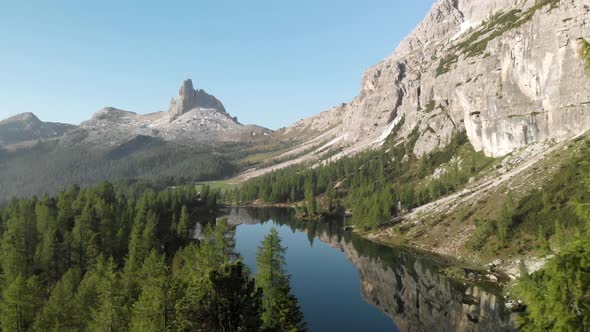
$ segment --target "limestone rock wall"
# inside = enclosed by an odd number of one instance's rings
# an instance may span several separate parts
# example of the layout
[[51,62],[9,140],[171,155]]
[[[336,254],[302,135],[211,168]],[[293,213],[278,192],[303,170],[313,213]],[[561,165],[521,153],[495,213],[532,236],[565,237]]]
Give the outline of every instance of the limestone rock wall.
[[471,142],[477,150],[483,150],[488,156],[501,156],[532,143],[547,140],[563,140],[590,129],[590,78],[579,55],[580,39],[590,40],[590,0],[533,1],[495,0],[440,0],[433,7],[422,23],[404,40],[390,57],[366,71],[362,79],[360,93],[354,100],[313,117],[299,122],[285,131],[303,133],[316,144],[318,138],[333,148],[343,149],[339,156],[377,146],[391,133],[394,123],[404,122],[396,136],[401,140],[408,136],[417,125],[420,130],[420,137],[413,153],[419,156],[448,143],[455,132],[466,131]]

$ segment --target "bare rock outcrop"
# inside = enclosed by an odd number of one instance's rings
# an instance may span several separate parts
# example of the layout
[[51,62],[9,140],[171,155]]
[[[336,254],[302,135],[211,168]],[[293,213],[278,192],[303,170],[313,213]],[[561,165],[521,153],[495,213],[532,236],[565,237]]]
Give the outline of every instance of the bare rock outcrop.
[[[439,0],[418,27],[403,41],[392,55],[366,71],[362,79],[360,94],[350,102],[296,123],[279,133],[286,139],[299,138],[302,143],[294,150],[301,151],[320,146],[325,151],[337,151],[336,158],[379,146],[392,133],[397,140],[406,140],[417,127],[419,136],[414,152],[418,157],[448,144],[455,133],[465,131],[474,148],[490,156],[502,156],[530,144],[547,140],[562,141],[590,129],[590,73],[586,72],[579,51],[582,40],[590,40],[590,0],[488,0]],[[321,153],[297,159],[302,162],[323,158]]]
[[227,114],[227,113],[222,103],[215,97],[207,93],[201,89],[195,90],[191,79],[187,79],[183,83],[179,91],[179,95],[177,99],[173,99],[171,100],[168,112],[172,121],[178,117],[195,108],[208,109]]

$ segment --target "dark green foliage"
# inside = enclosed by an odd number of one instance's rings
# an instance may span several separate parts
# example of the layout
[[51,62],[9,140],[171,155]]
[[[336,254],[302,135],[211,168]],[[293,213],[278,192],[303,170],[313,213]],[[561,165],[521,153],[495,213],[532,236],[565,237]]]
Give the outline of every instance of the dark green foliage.
[[170,293],[171,277],[164,258],[157,251],[152,249],[151,254],[144,260],[140,275],[140,295],[137,301],[132,305],[130,328],[131,331],[145,332],[154,331],[165,331],[171,323],[168,318],[171,308]]
[[580,50],[579,52],[580,56],[584,62],[585,69],[588,75],[590,76],[590,43],[584,39],[580,39]]
[[560,0],[536,0],[536,3],[525,11],[514,9],[506,13],[502,12],[498,12],[491,17],[489,21],[483,23],[481,27],[469,34],[468,38],[449,49],[449,54],[440,60],[436,73],[437,77],[450,71],[453,65],[458,62],[460,55],[462,55],[466,58],[484,55],[489,43],[507,32],[520,27],[531,20],[539,10],[549,6],[548,10],[550,11],[559,5]]
[[35,275],[28,278],[19,275],[10,280],[6,280],[2,292],[2,301],[0,301],[0,326],[3,331],[12,331],[21,332],[29,330],[34,322],[36,315],[40,312],[42,307],[44,294],[39,278]]
[[436,106],[436,102],[433,100],[432,100],[427,104],[426,104],[422,110],[422,111],[426,113],[430,113],[434,110]]
[[588,331],[590,327],[590,237],[571,242],[554,258],[546,265],[542,271],[526,277],[520,281],[517,287],[518,294],[524,299],[527,305],[526,314],[522,320],[522,331]]
[[509,197],[504,204],[499,215],[493,222],[494,231],[490,233],[488,225],[480,231],[478,227],[469,242],[471,248],[480,250],[490,255],[495,255],[502,251],[508,254],[517,254],[523,251],[539,250],[541,253],[546,252],[550,244],[554,247],[560,247],[566,243],[567,239],[585,230],[586,224],[576,211],[575,205],[571,202],[581,202],[590,200],[590,193],[585,186],[586,180],[586,175],[590,173],[590,142],[586,142],[584,146],[576,156],[564,163],[551,179],[549,179],[541,189],[534,189],[524,196],[517,202],[512,202]]
[[[188,317],[193,320],[188,330],[193,331],[259,331],[261,326],[261,302],[262,290],[255,288],[255,281],[249,278],[244,266],[241,262],[224,264],[219,270],[211,270],[198,284],[192,283],[186,292],[196,295],[190,299],[194,302],[183,303],[184,307],[191,307],[193,316]],[[187,326],[183,326],[183,330],[187,330]]]
[[513,217],[512,212],[514,208],[513,205],[513,201],[510,195],[509,195],[504,203],[503,203],[500,215],[497,221],[496,229],[497,233],[497,237],[501,244],[505,244],[509,236],[509,232],[513,225]]
[[98,301],[95,308],[92,312],[92,318],[88,326],[89,329],[95,331],[122,331],[126,329],[128,317],[126,301],[121,273],[118,272],[113,259],[106,260],[101,257],[97,260],[95,268],[91,273],[96,274],[98,282],[96,286],[98,297]]
[[88,146],[64,148],[48,142],[38,144],[32,148],[19,150],[12,152],[0,150],[0,202],[13,196],[22,197],[34,195],[53,194],[72,185],[77,184],[83,187],[94,185],[106,180],[113,182],[131,178],[145,180],[166,179],[167,185],[184,184],[199,181],[218,179],[231,175],[237,170],[232,161],[222,153],[216,153],[207,148],[178,146],[171,143],[162,143],[146,149],[127,151],[109,150]]
[[80,325],[76,319],[80,318],[73,314],[77,309],[75,300],[76,292],[81,280],[80,272],[75,269],[71,269],[64,274],[62,278],[52,289],[48,300],[44,306],[42,312],[37,316],[34,329],[40,331],[44,330],[59,331],[77,331]]
[[[177,329],[183,331],[256,331],[261,325],[261,290],[256,289],[255,283],[241,263],[230,263],[233,256],[233,229],[224,221],[214,222],[218,193],[204,185],[198,195],[194,186],[154,191],[149,189],[141,194],[132,190],[133,195],[127,196],[107,182],[88,190],[74,187],[53,197],[13,200],[0,213],[0,327],[2,331],[165,331]],[[194,229],[203,229],[198,241],[193,236]],[[297,315],[297,310],[280,307],[282,311]],[[179,216],[179,223],[173,227],[175,216]]]
[[[327,196],[322,206],[317,206],[323,211],[336,211],[335,206],[351,208],[354,214],[354,225],[370,228],[389,223],[390,218],[405,211],[438,198],[458,189],[481,170],[489,165],[491,160],[473,150],[468,141],[465,132],[455,136],[447,147],[417,159],[412,152],[419,135],[417,127],[404,143],[399,144],[390,138],[381,149],[363,152],[353,157],[348,157],[310,169],[300,165],[275,172],[248,182],[237,189],[226,193],[225,200],[237,202],[246,202],[258,199],[271,203],[304,201],[308,213],[315,210],[313,197],[321,195]],[[450,167],[445,174],[436,179],[428,179],[438,166],[449,163],[454,156],[462,159],[464,167]]]
[[521,279],[516,287],[516,292],[527,304],[526,312],[521,321],[523,331],[588,331],[590,327],[590,174],[589,152],[590,142],[586,141],[578,156],[565,165],[545,186],[542,191],[536,191],[524,197],[510,215],[502,211],[501,219],[509,217],[513,224],[508,230],[506,236],[510,238],[525,238],[531,235],[530,231],[536,226],[539,231],[536,245],[548,251],[547,236],[552,236],[558,250],[554,257],[549,260],[542,270],[529,275],[521,260]]
[[301,331],[306,330],[302,312],[298,305],[296,298],[290,293],[289,281],[290,277],[285,270],[285,266],[286,262],[284,256],[286,248],[281,245],[281,240],[276,229],[272,228],[270,232],[264,239],[261,246],[258,250],[257,257],[257,264],[256,285],[263,290],[262,306],[264,310],[262,315],[263,329],[269,331]]
[[436,77],[440,76],[450,71],[453,65],[457,63],[459,59],[459,58],[456,54],[452,54],[445,57],[441,59],[438,66],[436,70]]
[[476,220],[476,228],[474,232],[471,236],[466,245],[468,249],[479,251],[484,247],[489,237],[496,233],[496,224],[494,221],[486,220]]

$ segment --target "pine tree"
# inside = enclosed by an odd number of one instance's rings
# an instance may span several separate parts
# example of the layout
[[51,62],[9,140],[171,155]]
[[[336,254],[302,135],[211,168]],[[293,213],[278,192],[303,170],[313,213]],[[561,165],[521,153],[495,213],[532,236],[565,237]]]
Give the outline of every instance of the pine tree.
[[184,239],[189,237],[189,234],[191,226],[188,210],[186,206],[187,205],[183,205],[181,210],[181,214],[180,219],[177,225],[177,229],[176,232],[179,237]]
[[74,227],[72,231],[72,244],[73,254],[72,261],[75,267],[76,267],[81,271],[86,271],[87,267],[93,263],[96,258],[97,251],[94,248],[96,244],[94,242],[96,238],[92,230],[91,223],[92,217],[90,207],[86,206],[80,215],[76,217]]
[[[516,289],[527,305],[526,315],[521,319],[522,331],[590,331],[590,231],[588,233],[577,235],[561,248],[558,254],[548,262],[542,270],[527,276],[520,281]],[[576,213],[580,219],[586,222],[586,228],[590,230],[590,203],[577,201],[573,203]],[[556,221],[557,238],[561,238],[561,223]],[[590,190],[590,176],[584,180],[589,192]]]
[[86,330],[92,320],[92,315],[96,310],[99,303],[99,295],[98,286],[101,281],[101,277],[97,272],[95,266],[92,269],[85,273],[77,289],[73,302],[71,314],[73,320],[77,323],[78,327],[77,330],[81,331]]
[[308,218],[312,218],[316,215],[317,211],[317,204],[313,188],[313,183],[311,179],[307,178],[305,182],[305,203],[307,211]]
[[74,300],[77,288],[80,282],[80,272],[75,269],[69,269],[56,284],[51,291],[49,298],[35,322],[34,329],[38,331],[44,331],[48,330],[57,331],[79,331],[79,324],[76,317],[71,314],[77,310]]
[[2,269],[5,278],[10,281],[20,275],[28,275],[30,268],[27,263],[28,259],[27,256],[25,236],[24,225],[24,221],[17,215],[11,215],[6,224],[6,229],[4,233],[0,244]]
[[156,238],[157,216],[151,211],[143,218],[136,218],[134,223],[129,242],[129,253],[125,263],[124,278],[125,290],[129,298],[135,299],[139,296],[138,277],[141,265],[152,249],[157,247]]
[[270,232],[264,239],[258,250],[257,257],[257,263],[256,286],[263,290],[263,296],[262,303],[263,311],[262,316],[263,328],[270,331],[298,331],[305,330],[305,326],[302,315],[296,300],[290,293],[289,281],[289,277],[285,270],[286,261],[284,256],[287,249],[282,246],[280,237],[276,229],[272,228]]
[[10,331],[21,332],[28,331],[33,323],[36,316],[43,302],[43,293],[40,284],[39,279],[36,275],[26,279],[21,275],[17,275],[14,279],[3,291],[2,296],[2,300],[0,303],[0,326],[3,331]]
[[498,239],[502,245],[504,244],[508,237],[508,233],[513,224],[512,217],[512,212],[514,205],[511,194],[509,194],[506,199],[502,206],[501,213],[497,221],[497,231]]
[[61,274],[60,271],[60,245],[59,243],[57,230],[52,224],[43,234],[42,241],[37,248],[37,254],[39,263],[41,267],[45,272],[51,282],[56,282],[59,278]]
[[138,301],[133,306],[130,327],[131,331],[145,332],[154,331],[165,331],[168,327],[168,312],[169,308],[168,295],[170,282],[168,274],[168,270],[163,257],[154,250],[150,254],[143,263],[140,280],[141,292]]
[[205,232],[204,237],[200,245],[199,250],[201,270],[210,269],[217,269],[230,260],[229,250],[231,249],[231,244],[229,240],[228,234],[230,230],[225,220],[221,220],[214,228],[208,227]]
[[126,330],[127,324],[126,319],[127,315],[123,290],[123,286],[120,275],[116,270],[114,262],[112,258],[107,261],[104,258],[100,257],[97,262],[96,268],[95,272],[98,278],[97,290],[98,294],[98,305],[92,314],[92,320],[89,326],[90,329],[96,331],[122,331]]
[[517,291],[527,305],[526,315],[522,319],[522,331],[586,331],[590,329],[590,240],[585,239],[575,241],[562,249],[558,255],[548,262],[542,271],[531,275],[520,281],[517,287]]
[[223,331],[227,332],[248,331],[259,331],[261,326],[260,312],[261,308],[261,292],[255,288],[255,282],[248,277],[245,267],[241,262],[223,264],[219,269],[211,270],[202,278],[193,281],[188,288],[185,296],[177,305],[177,319],[175,323],[178,330],[189,331]]

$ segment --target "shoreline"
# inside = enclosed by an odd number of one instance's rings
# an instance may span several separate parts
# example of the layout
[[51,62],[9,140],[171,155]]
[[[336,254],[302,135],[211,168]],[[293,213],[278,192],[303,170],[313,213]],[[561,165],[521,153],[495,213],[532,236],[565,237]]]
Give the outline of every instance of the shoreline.
[[[498,287],[502,289],[507,288],[511,280],[515,280],[510,273],[510,269],[505,269],[500,266],[494,265],[492,267],[484,265],[479,261],[462,256],[458,256],[440,253],[426,246],[422,246],[406,237],[402,236],[390,237],[386,239],[377,235],[379,231],[363,232],[353,228],[349,231],[364,239],[390,248],[402,248],[414,252],[416,255],[425,256],[437,262],[446,268],[440,271],[455,269],[453,270],[462,269],[465,273],[464,277],[441,272],[447,276],[461,282],[466,282],[478,284],[484,283]],[[253,202],[252,203],[235,205],[227,204],[223,204],[221,208],[275,208],[294,209],[301,202],[293,203],[275,203]],[[475,279],[467,277],[471,274]],[[317,222],[315,221],[306,221],[309,222]]]

